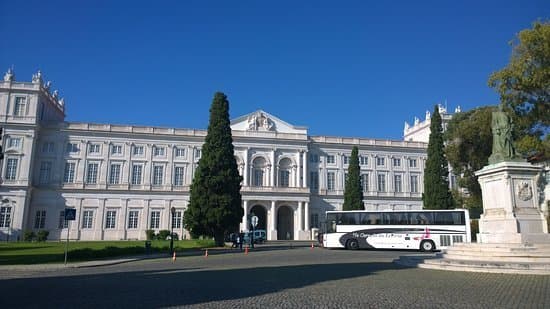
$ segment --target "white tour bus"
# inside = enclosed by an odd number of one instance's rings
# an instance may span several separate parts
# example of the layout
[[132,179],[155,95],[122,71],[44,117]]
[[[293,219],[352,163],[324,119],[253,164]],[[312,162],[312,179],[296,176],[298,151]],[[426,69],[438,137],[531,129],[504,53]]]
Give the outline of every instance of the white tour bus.
[[379,211],[326,211],[326,226],[322,238],[324,248],[337,248],[358,249],[362,248],[379,249],[411,249],[429,251],[444,248],[458,242],[470,242],[470,220],[468,210],[464,209],[456,209],[452,210],[427,210]]

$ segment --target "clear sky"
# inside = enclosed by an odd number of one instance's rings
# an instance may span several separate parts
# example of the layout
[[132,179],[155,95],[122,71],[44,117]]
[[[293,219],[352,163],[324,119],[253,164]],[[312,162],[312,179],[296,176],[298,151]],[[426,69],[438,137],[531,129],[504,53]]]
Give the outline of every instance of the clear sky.
[[209,108],[215,90],[225,92],[230,99],[230,113],[233,118],[261,109],[295,125],[308,126],[310,135],[323,135],[402,139],[404,121],[412,122],[414,116],[421,117],[438,102],[446,102],[451,112],[458,104],[465,110],[478,106],[496,104],[499,96],[487,86],[488,74],[505,66],[512,52],[508,43],[520,30],[531,27],[532,21],[550,17],[550,1],[260,1],[14,1],[0,0],[0,69],[4,72],[13,65],[18,81],[28,81],[38,68],[66,100],[67,121],[146,125],[185,128],[207,128]]

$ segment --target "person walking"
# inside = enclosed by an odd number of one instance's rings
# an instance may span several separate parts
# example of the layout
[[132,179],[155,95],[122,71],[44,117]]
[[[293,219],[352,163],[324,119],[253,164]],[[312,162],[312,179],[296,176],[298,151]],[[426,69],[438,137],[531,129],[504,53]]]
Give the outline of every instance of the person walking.
[[242,248],[244,240],[244,233],[241,231],[238,236],[238,242],[240,250],[242,251]]

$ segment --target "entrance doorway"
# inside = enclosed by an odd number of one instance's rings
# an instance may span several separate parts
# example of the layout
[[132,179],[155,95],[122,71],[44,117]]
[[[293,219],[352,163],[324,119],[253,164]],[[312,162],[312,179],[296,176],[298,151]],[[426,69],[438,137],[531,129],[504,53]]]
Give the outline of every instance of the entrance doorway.
[[[250,210],[249,220],[252,216],[252,214],[258,217],[258,223],[256,227],[255,226],[255,230],[262,229],[267,231],[267,213],[265,208],[261,205],[254,205]],[[252,227],[250,226],[247,228],[251,229]]]
[[277,219],[277,240],[294,240],[293,229],[294,231],[293,222],[293,209],[288,206],[282,206],[278,208]]

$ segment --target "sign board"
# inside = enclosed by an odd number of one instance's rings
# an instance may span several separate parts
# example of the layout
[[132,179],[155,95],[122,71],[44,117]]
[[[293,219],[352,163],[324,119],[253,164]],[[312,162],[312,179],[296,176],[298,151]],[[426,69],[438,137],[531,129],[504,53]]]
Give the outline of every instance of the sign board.
[[65,218],[65,220],[71,221],[76,219],[76,209],[72,208],[65,208],[65,214],[64,212]]
[[255,227],[257,226],[258,222],[258,217],[256,216],[252,216],[251,221],[252,226]]

